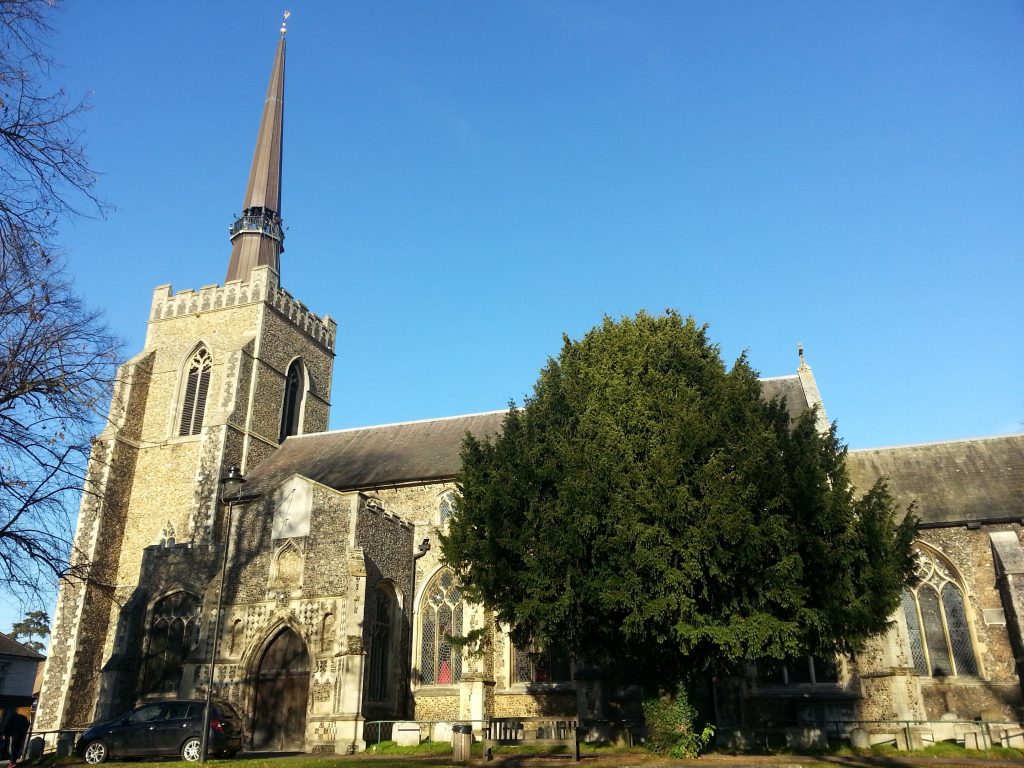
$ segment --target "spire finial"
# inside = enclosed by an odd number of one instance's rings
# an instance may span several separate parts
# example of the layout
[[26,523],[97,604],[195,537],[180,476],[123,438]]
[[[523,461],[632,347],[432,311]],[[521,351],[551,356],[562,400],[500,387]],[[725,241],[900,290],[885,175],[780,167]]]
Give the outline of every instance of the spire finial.
[[290,10],[285,10],[283,14],[283,19],[280,31],[282,37],[286,36],[287,29],[286,27],[287,21],[291,14]]
[[[283,251],[284,230],[281,218],[281,182],[286,41],[283,22],[282,29],[268,86],[250,174],[240,215],[229,229],[232,248],[226,280],[248,280],[252,269],[267,264],[280,277],[280,255]],[[285,21],[290,14],[286,12]]]
[[809,370],[809,367],[806,362],[804,354],[804,349],[803,344],[798,342],[799,370]]

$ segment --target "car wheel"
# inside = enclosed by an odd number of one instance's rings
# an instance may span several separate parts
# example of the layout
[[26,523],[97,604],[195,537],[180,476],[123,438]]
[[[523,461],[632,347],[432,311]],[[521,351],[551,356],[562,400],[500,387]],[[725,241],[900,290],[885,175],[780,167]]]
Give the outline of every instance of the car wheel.
[[99,764],[105,762],[109,755],[108,749],[103,741],[93,741],[86,746],[83,755],[85,762],[92,765]]
[[196,762],[200,759],[202,752],[202,745],[200,737],[192,737],[183,744],[181,750],[181,755],[182,759],[188,762]]

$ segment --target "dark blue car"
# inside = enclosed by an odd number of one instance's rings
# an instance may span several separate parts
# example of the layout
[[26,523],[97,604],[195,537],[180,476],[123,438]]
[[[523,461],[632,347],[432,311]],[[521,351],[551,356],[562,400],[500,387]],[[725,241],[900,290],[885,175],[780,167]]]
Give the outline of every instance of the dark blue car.
[[[143,705],[113,720],[92,726],[81,735],[76,745],[76,753],[91,765],[101,763],[110,758],[180,755],[183,760],[194,762],[200,760],[202,726],[205,702],[197,700],[174,700]],[[231,705],[224,702],[214,702],[211,712],[209,754],[232,756],[241,749],[242,739],[241,720]]]

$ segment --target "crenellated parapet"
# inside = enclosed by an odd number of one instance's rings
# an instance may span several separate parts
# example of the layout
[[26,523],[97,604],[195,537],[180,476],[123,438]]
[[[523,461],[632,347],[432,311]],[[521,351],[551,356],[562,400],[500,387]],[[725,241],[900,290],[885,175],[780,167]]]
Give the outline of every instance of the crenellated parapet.
[[184,316],[259,303],[265,303],[272,307],[306,335],[327,349],[334,350],[337,324],[329,315],[318,316],[279,286],[277,274],[268,265],[252,269],[249,280],[231,280],[222,285],[204,286],[198,290],[188,289],[175,293],[169,284],[159,286],[154,289],[150,315],[150,323]]
[[415,531],[415,525],[392,511],[386,509],[379,497],[375,496],[364,497],[361,493],[362,501],[361,511],[365,513],[371,513],[377,517],[388,522],[396,525],[406,530]]

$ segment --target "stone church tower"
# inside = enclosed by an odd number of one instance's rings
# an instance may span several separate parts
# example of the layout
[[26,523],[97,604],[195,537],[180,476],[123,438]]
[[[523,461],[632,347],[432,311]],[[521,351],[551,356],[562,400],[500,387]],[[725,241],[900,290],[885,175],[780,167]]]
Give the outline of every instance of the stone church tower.
[[322,431],[327,428],[336,322],[314,314],[280,287],[280,260],[284,237],[280,214],[285,45],[282,27],[241,214],[230,229],[232,249],[225,283],[174,293],[168,284],[154,289],[144,349],[121,367],[107,426],[95,440],[76,533],[74,557],[95,563],[89,584],[64,584],[59,595],[51,652],[41,694],[36,730],[82,726],[97,718],[116,715],[139,676],[137,616],[144,616],[166,588],[167,568],[155,569],[145,562],[159,554],[166,563],[181,561],[191,574],[193,590],[168,609],[186,632],[198,631],[200,597],[215,573],[220,540],[218,480],[232,464],[248,473],[290,435]]

